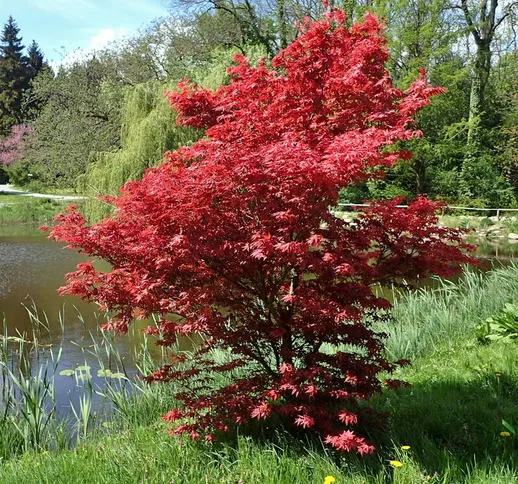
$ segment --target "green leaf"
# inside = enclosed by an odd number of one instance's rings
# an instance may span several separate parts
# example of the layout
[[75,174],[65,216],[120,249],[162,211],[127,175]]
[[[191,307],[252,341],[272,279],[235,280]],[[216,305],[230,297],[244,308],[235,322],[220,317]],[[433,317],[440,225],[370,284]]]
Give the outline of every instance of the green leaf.
[[67,369],[60,371],[59,375],[62,376],[71,376],[75,374],[75,370]]
[[81,366],[77,366],[75,370],[75,371],[79,371],[81,372],[83,371],[88,372],[91,368],[91,367],[87,365],[83,365]]
[[111,378],[116,379],[126,379],[127,381],[127,378],[124,373],[120,373],[121,372],[117,373],[112,373],[110,376]]
[[99,371],[98,369],[97,376],[100,377],[114,377],[111,375],[113,375],[110,369],[100,369]]
[[511,434],[516,435],[516,430],[513,426],[503,419],[502,420],[502,424]]

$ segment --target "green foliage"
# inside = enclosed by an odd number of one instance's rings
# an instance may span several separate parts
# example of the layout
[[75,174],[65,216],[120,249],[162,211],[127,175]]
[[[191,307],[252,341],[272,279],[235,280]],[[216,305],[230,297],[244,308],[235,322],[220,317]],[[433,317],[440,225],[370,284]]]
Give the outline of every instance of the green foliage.
[[19,35],[20,30],[12,17],[9,18],[3,29],[0,40],[0,136],[6,136],[13,125],[22,123],[22,108],[21,103],[23,91],[27,89],[29,80],[26,61],[23,55],[23,50],[22,39]]
[[33,130],[25,144],[24,159],[12,165],[12,176],[15,183],[35,189],[33,182],[38,182],[48,187],[74,187],[78,176],[83,173],[96,152],[118,148],[119,143],[120,123],[120,106],[123,95],[123,86],[117,81],[118,75],[110,64],[94,58],[82,63],[78,63],[66,68],[62,68],[55,77],[51,71],[43,71],[34,82],[32,96],[43,106],[41,112],[32,125]]
[[499,313],[488,318],[486,320],[483,324],[478,327],[477,334],[479,341],[483,342],[499,340],[513,340],[518,338],[518,305],[513,303],[507,303]]
[[3,198],[0,194],[0,225],[6,225],[24,223],[40,223],[49,222],[67,206],[71,202],[64,202],[43,198],[33,198],[17,196],[18,201],[14,202],[2,203]]
[[494,225],[494,221],[488,217],[483,217],[479,222],[479,227],[482,228],[486,228],[491,226]]
[[97,220],[109,212],[107,204],[95,198],[99,195],[116,195],[120,187],[129,180],[140,178],[147,168],[159,165],[165,152],[196,140],[199,135],[195,130],[175,126],[175,114],[164,95],[167,87],[161,83],[151,82],[127,89],[122,110],[122,124],[121,149],[114,152],[102,152],[95,154],[95,161],[86,167],[86,173],[78,178],[78,191],[86,194],[90,197],[85,206],[85,213],[90,220]]
[[516,198],[513,190],[494,164],[490,156],[486,155],[476,156],[470,156],[468,155],[464,161],[461,173],[461,179],[458,199],[459,203],[469,206],[476,207],[506,207],[513,206],[516,202]]
[[[207,89],[216,90],[220,86],[228,83],[229,77],[226,71],[228,67],[232,65],[234,55],[241,53],[237,48],[223,48],[219,47],[211,51],[206,62],[201,66],[193,70],[192,75],[192,81]],[[246,54],[252,64],[256,63],[260,58],[266,56],[266,50],[261,46],[252,46],[246,46]]]
[[23,53],[22,39],[19,35],[20,30],[13,18],[11,16],[4,26],[0,39],[0,136],[7,136],[12,126],[16,124],[20,124],[29,119],[31,110],[38,109],[35,105],[25,102],[29,91],[31,82],[45,66],[43,54],[34,40],[27,50],[27,57]]

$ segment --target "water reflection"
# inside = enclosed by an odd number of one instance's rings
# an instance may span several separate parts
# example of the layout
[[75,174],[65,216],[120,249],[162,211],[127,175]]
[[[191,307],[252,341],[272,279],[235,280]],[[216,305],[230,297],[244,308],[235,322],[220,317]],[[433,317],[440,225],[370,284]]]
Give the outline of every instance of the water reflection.
[[[11,337],[18,336],[29,342],[38,340],[44,353],[46,348],[63,348],[57,372],[87,364],[91,368],[90,372],[94,385],[102,385],[104,379],[96,376],[100,366],[97,359],[92,353],[94,341],[100,341],[99,325],[105,320],[104,315],[98,312],[94,304],[89,304],[73,296],[60,297],[57,290],[64,282],[64,274],[73,271],[78,263],[84,261],[84,257],[48,239],[34,227],[8,229],[0,228],[0,313],[3,317],[2,333]],[[141,330],[149,321],[142,321],[132,327],[127,335],[116,338],[116,346],[122,359],[118,366],[123,366],[125,372],[131,375],[137,372],[135,356],[140,350],[144,340]],[[82,391],[73,376],[56,376],[56,397],[58,410],[68,413],[71,401],[75,402]],[[151,343],[148,348],[157,362],[161,360],[162,352]],[[30,352],[29,357],[31,366],[37,371],[39,352]],[[115,371],[121,370],[111,362],[105,361]],[[11,351],[17,351],[18,344],[10,343]],[[35,320],[43,321],[43,325],[38,330]],[[94,395],[94,403],[98,403],[99,397]]]
[[505,264],[507,262],[518,257],[518,240],[510,240],[506,238],[501,238],[492,240],[484,239],[474,239],[469,241],[477,246],[477,257],[483,259],[487,259]]

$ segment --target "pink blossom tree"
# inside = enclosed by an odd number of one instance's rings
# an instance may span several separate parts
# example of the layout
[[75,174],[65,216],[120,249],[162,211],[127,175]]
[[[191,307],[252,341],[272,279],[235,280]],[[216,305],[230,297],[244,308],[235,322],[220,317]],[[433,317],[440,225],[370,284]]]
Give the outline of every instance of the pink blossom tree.
[[26,136],[32,131],[31,127],[25,124],[12,126],[10,135],[6,138],[0,141],[0,164],[7,166],[20,159],[23,157],[23,149]]

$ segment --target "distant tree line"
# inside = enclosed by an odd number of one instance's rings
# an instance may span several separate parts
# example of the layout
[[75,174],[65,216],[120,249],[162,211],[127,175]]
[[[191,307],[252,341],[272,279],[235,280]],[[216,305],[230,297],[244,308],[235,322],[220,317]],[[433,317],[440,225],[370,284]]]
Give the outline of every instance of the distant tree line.
[[[11,15],[1,31],[0,44],[0,138],[10,138],[5,142],[0,144],[0,160],[6,165],[12,163],[16,157],[18,148],[28,129],[24,124],[33,119],[36,114],[38,107],[36,103],[32,102],[28,95],[32,82],[45,67],[44,57],[34,39],[26,51],[19,34],[20,30]],[[0,179],[5,178],[3,171],[0,175]]]
[[[113,193],[124,180],[141,176],[145,169],[160,162],[160,150],[173,148],[179,143],[194,141],[201,133],[182,133],[175,125],[161,93],[185,76],[211,89],[227,81],[225,67],[231,64],[234,52],[269,59],[298,36],[305,17],[319,18],[325,8],[318,0],[172,0],[171,9],[177,14],[156,21],[133,37],[116,43],[101,51],[61,66],[56,74],[46,66],[35,42],[24,56],[18,29],[11,18],[3,29],[0,67],[0,138],[18,137],[15,151],[11,142],[8,172],[12,181],[42,189],[49,187]],[[518,197],[518,54],[516,33],[518,0],[336,0],[329,3],[345,9],[352,23],[371,11],[384,20],[391,58],[388,67],[398,88],[405,90],[421,69],[425,69],[431,83],[446,87],[446,93],[438,97],[418,115],[418,126],[424,136],[401,144],[413,152],[415,157],[386,172],[384,180],[364,184],[342,193],[343,201],[358,202],[367,199],[380,199],[403,195],[411,198],[422,192],[433,198],[483,206],[516,206]],[[10,131],[12,126],[27,124],[22,135]],[[146,133],[146,141],[138,133]]]

